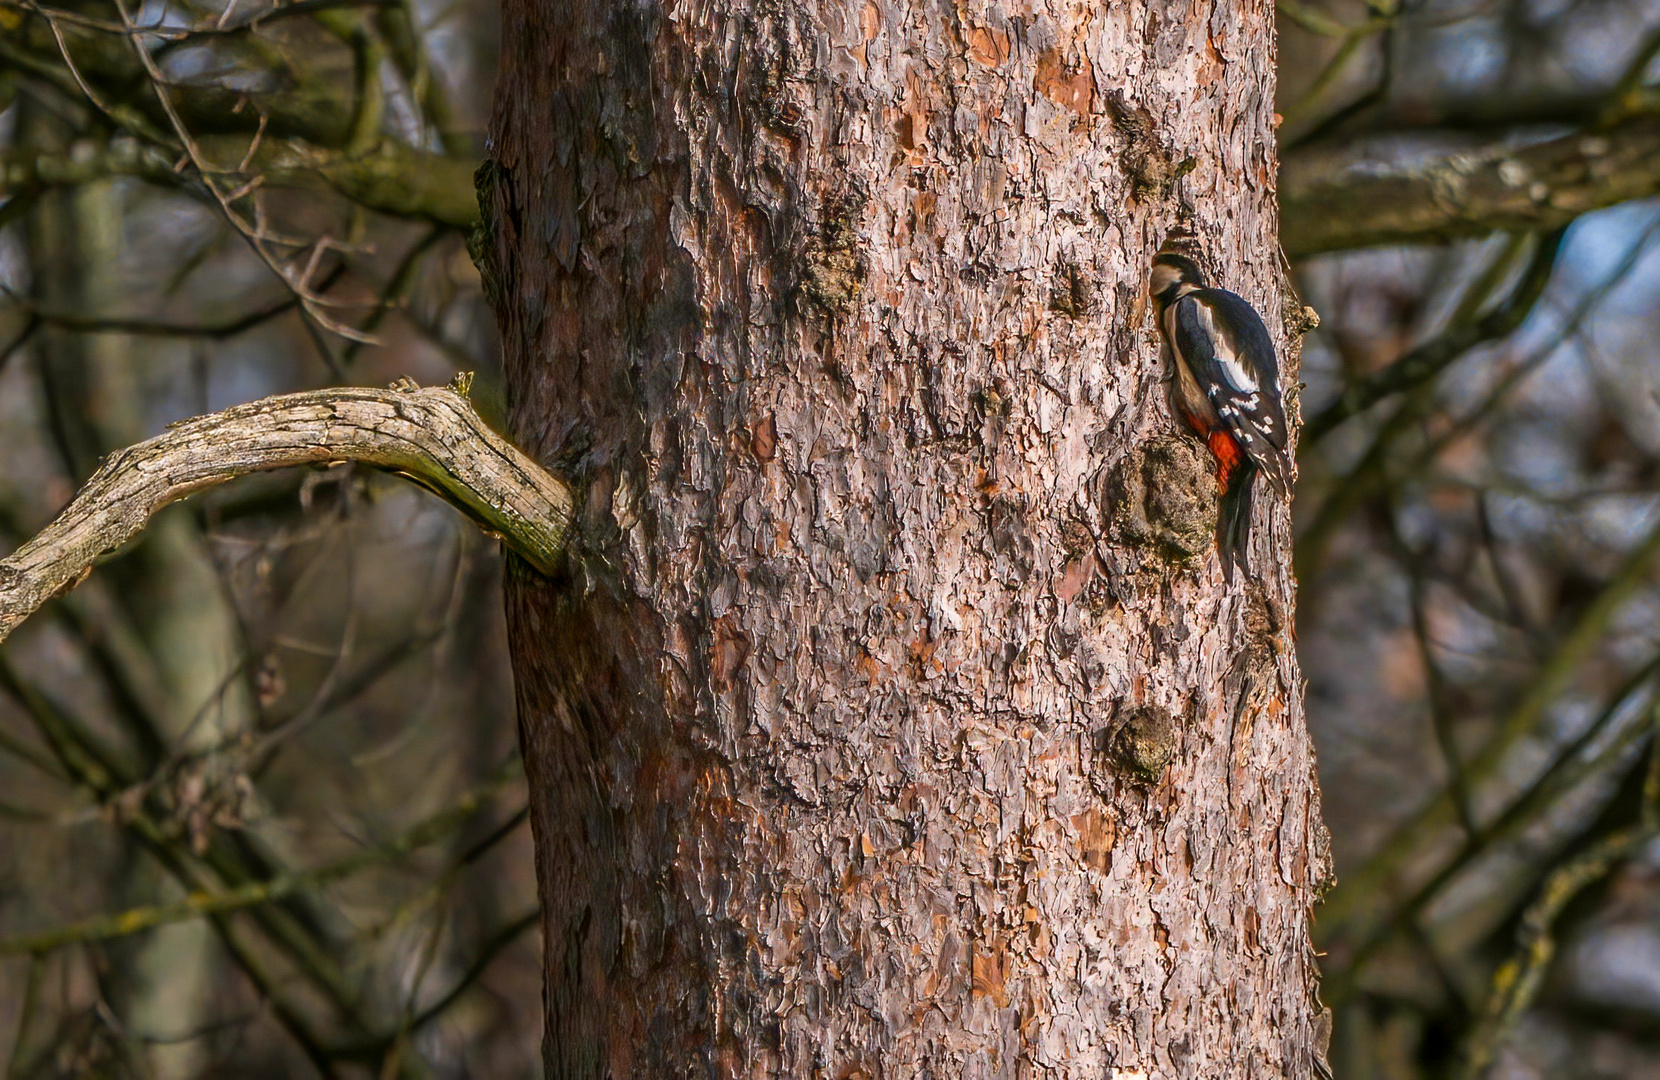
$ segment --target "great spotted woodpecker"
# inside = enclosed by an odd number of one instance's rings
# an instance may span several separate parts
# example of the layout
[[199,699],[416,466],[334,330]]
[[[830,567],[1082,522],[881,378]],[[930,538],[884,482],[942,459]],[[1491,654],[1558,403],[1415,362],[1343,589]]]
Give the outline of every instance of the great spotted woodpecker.
[[1152,261],[1149,289],[1157,310],[1159,327],[1174,361],[1173,401],[1183,420],[1205,439],[1217,463],[1217,478],[1221,496],[1218,530],[1218,547],[1225,579],[1231,583],[1235,561],[1249,575],[1247,552],[1255,477],[1261,471],[1278,494],[1288,496],[1292,480],[1275,347],[1261,318],[1248,302],[1231,291],[1210,287],[1204,274],[1190,258],[1171,252],[1159,252]]

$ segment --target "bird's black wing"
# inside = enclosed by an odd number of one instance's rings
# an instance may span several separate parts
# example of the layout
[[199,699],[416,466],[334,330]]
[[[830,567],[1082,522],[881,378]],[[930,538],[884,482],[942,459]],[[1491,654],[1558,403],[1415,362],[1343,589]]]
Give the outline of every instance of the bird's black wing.
[[1287,433],[1278,384],[1278,368],[1272,339],[1256,310],[1240,296],[1222,289],[1201,289],[1188,294],[1173,304],[1172,342],[1221,420],[1279,493],[1288,494],[1291,484],[1291,464],[1286,453]]

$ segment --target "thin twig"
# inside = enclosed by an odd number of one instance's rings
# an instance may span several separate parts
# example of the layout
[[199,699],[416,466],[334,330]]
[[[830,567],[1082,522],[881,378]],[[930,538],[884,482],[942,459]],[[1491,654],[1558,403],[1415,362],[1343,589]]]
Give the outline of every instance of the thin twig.
[[1487,1006],[1471,1037],[1460,1075],[1464,1080],[1478,1080],[1486,1073],[1513,1027],[1533,1002],[1556,951],[1555,922],[1570,902],[1588,887],[1603,879],[1660,832],[1660,707],[1656,707],[1650,724],[1654,732],[1644,784],[1640,822],[1608,835],[1588,849],[1561,864],[1546,878],[1537,896],[1523,914],[1517,936],[1517,951],[1496,970]]
[[[134,908],[118,913],[97,916],[34,934],[0,940],[0,955],[40,954],[68,946],[115,939],[168,924],[274,903],[297,893],[313,891],[374,866],[398,860],[455,832],[476,815],[511,776],[504,772],[418,824],[391,842],[358,852],[309,871],[285,874],[219,891],[197,891],[176,902]],[[510,820],[516,824],[522,818],[517,813]]]
[[[147,75],[154,95],[180,143],[190,164],[219,206],[225,218],[247,241],[261,261],[289,287],[299,301],[302,311],[319,327],[349,340],[372,340],[355,329],[340,322],[321,310],[326,305],[308,286],[309,274],[324,246],[323,240],[313,245],[307,273],[296,281],[289,267],[266,247],[269,238],[257,224],[250,224],[236,210],[230,197],[218,187],[213,178],[216,172],[208,162],[172,100],[166,79],[142,41],[135,36],[132,40],[133,51]],[[135,28],[123,0],[112,0],[124,26],[131,33]]]
[[[375,334],[381,322],[401,299],[408,288],[422,257],[449,232],[444,226],[436,226],[427,232],[405,253],[381,292],[377,306],[364,321],[361,327],[366,333]],[[347,344],[340,363],[349,365],[363,346],[357,342]]]
[[193,324],[131,318],[87,316],[60,311],[40,311],[28,301],[14,301],[34,323],[72,332],[92,334],[119,334],[161,337],[200,337],[222,339],[237,336],[297,308],[299,301],[291,297],[277,303],[221,323]]

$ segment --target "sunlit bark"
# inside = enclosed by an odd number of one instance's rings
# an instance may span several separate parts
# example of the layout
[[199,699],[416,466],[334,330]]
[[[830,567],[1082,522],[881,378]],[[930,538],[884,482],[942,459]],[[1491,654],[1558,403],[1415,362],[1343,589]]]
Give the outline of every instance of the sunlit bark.
[[1208,540],[1216,498],[1206,459],[1170,422],[1143,281],[1149,257],[1185,220],[1226,283],[1260,306],[1297,371],[1275,238],[1272,5],[931,6],[837,0],[654,5],[508,0],[479,253],[503,329],[514,438],[578,488],[578,543],[565,579],[515,577],[508,598],[545,920],[548,1076],[1310,1077],[1324,1043],[1307,924],[1326,859],[1291,632],[1286,507],[1259,509],[1255,582],[1225,588]]

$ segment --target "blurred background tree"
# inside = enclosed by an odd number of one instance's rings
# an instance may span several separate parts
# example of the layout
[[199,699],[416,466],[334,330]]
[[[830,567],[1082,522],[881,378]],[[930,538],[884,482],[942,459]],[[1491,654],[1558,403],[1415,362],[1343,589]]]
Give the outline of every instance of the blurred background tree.
[[[1339,879],[1317,919],[1343,1080],[1455,1076],[1660,1077],[1660,788],[1653,766],[1660,709],[1660,371],[1648,345],[1660,320],[1660,4],[1625,0],[1280,2],[1283,243],[1305,298],[1325,320],[1305,352],[1298,552],[1301,641]],[[139,542],[20,630],[0,653],[0,1048],[9,1076],[535,1075],[540,1009],[533,884],[493,546],[438,501],[368,471],[344,468],[250,479],[166,512]],[[474,401],[500,415],[495,336],[466,244],[495,46],[494,4],[373,0],[0,3],[0,525],[13,543],[38,529],[107,453],[187,416],[284,390],[478,373]],[[204,916],[177,902],[207,884],[236,898]]]

